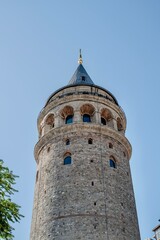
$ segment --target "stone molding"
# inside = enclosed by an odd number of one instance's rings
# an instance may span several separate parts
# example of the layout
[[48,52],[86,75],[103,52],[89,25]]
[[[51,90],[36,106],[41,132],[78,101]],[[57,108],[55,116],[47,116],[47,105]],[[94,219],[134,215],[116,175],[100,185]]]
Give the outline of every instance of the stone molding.
[[99,125],[91,123],[73,123],[69,125],[65,125],[58,128],[52,129],[41,138],[40,139],[35,146],[34,152],[35,158],[38,164],[38,158],[39,154],[43,148],[45,146],[53,139],[58,137],[56,136],[64,136],[64,132],[66,135],[68,132],[68,134],[84,131],[82,132],[96,133],[105,136],[110,137],[122,144],[125,148],[128,156],[128,159],[130,159],[132,151],[132,148],[130,143],[126,137],[115,130],[111,128],[104,126]]
[[[40,132],[40,125],[45,116],[51,112],[55,107],[60,106],[66,104],[71,104],[72,107],[72,102],[80,101],[84,101],[85,105],[88,101],[88,103],[93,102],[91,103],[95,102],[95,105],[93,104],[97,112],[100,109],[97,109],[97,103],[106,105],[108,108],[113,110],[121,117],[123,124],[125,130],[126,128],[126,122],[127,122],[125,114],[121,107],[118,106],[107,99],[104,99],[97,96],[83,95],[71,95],[73,96],[68,96],[62,99],[59,99],[54,101],[50,103],[44,108],[42,110],[39,115],[37,121],[38,129]],[[60,108],[59,112],[61,110]],[[77,112],[77,109],[76,110]],[[79,110],[80,112],[80,109]]]

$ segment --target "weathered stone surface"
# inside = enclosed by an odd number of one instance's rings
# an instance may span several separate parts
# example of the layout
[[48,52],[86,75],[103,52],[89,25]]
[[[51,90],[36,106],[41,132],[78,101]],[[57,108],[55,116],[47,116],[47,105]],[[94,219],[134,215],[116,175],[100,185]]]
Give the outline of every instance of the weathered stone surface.
[[[30,240],[96,240],[140,240],[134,196],[130,170],[129,161],[131,154],[131,146],[124,135],[126,126],[126,119],[124,114],[120,107],[113,102],[100,96],[80,94],[76,93],[82,91],[82,86],[77,86],[73,88],[63,89],[63,94],[72,90],[73,94],[60,98],[62,93],[60,92],[54,96],[40,114],[38,120],[38,127],[40,135],[40,139],[35,148],[35,156],[37,163],[37,171],[35,187],[35,192],[33,212]],[[81,109],[84,104],[90,104],[94,107],[94,112],[91,117],[92,123],[83,123]],[[62,110],[67,106],[71,106],[74,111],[73,123],[69,124],[65,124],[65,119]],[[106,125],[101,125],[101,119],[102,109],[107,109],[111,114],[112,118],[106,121]],[[64,158],[66,154],[70,154],[73,162],[69,165],[64,165]],[[121,118],[122,130],[118,132],[117,123],[117,118]],[[109,158],[115,159],[116,168],[110,167]],[[53,114],[49,119],[54,119],[54,128],[53,121],[46,121],[48,115]],[[90,91],[90,86],[83,86],[84,90]],[[66,145],[66,139],[70,139],[70,144]],[[99,90],[103,96],[106,91]],[[92,144],[87,143],[89,139],[92,139]]]

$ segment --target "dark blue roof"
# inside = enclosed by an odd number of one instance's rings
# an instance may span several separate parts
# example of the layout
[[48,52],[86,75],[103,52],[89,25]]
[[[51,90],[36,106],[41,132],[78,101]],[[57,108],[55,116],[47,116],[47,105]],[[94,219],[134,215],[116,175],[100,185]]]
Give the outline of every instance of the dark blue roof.
[[80,64],[76,70],[74,74],[68,84],[69,85],[81,84],[94,85],[94,84],[90,77],[86,71],[82,64]]
[[94,82],[93,82],[88,74],[82,64],[82,58],[80,58],[79,61],[79,65],[76,70],[68,84],[68,85],[61,88],[56,91],[50,95],[50,96],[47,101],[45,106],[49,103],[52,97],[60,91],[64,89],[69,88],[73,86],[85,85],[90,86],[95,86],[93,87],[98,88],[104,91],[110,95],[114,100],[117,105],[118,105],[118,103],[115,97],[107,90],[99,86],[94,84]]

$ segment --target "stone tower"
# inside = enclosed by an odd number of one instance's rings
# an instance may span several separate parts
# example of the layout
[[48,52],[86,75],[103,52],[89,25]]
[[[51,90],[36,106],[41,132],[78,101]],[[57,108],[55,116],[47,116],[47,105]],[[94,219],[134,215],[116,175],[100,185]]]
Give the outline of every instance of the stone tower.
[[129,163],[131,155],[131,145],[125,136],[126,122],[125,114],[114,96],[107,90],[99,86],[95,85],[87,73],[82,64],[82,57],[80,53],[79,65],[68,85],[59,89],[50,96],[46,104],[38,116],[38,122],[39,140],[35,147],[35,157],[37,164],[37,169],[33,212],[31,230],[30,240],[140,240],[139,230],[134,196]]

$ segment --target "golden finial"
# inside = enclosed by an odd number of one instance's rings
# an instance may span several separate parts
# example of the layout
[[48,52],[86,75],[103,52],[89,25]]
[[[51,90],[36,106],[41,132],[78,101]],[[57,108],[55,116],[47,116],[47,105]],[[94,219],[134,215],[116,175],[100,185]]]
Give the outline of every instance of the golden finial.
[[83,63],[81,51],[81,50],[80,48],[80,53],[78,63],[81,64]]

